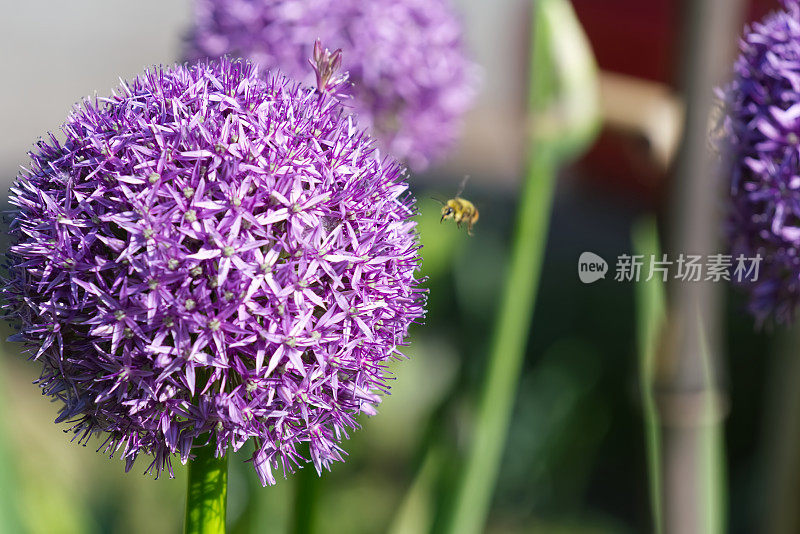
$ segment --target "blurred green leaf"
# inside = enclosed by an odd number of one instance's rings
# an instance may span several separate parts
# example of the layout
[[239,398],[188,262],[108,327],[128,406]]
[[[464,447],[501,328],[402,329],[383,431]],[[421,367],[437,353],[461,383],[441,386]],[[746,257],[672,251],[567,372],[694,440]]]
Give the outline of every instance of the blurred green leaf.
[[433,487],[439,470],[438,466],[442,459],[440,447],[432,446],[427,450],[426,456],[409,490],[405,496],[398,510],[393,523],[388,530],[388,534],[417,534],[429,531],[432,525],[434,514],[433,505],[434,501],[433,494]]
[[[19,516],[18,488],[16,463],[9,451],[9,445],[6,441],[5,437],[8,433],[7,427],[13,420],[9,418],[5,408],[0,411],[0,530],[5,529],[10,532],[21,531]],[[0,406],[5,407],[9,405],[3,382],[0,380]],[[0,375],[6,376],[5,373],[0,372]]]

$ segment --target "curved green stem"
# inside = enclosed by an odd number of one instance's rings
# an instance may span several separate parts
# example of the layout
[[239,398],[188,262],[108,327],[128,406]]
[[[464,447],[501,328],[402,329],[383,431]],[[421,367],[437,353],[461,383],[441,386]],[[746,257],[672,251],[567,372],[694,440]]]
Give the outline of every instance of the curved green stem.
[[455,491],[455,504],[447,521],[445,532],[449,534],[477,534],[483,531],[497,479],[524,357],[544,256],[558,166],[583,151],[594,138],[599,124],[596,67],[591,50],[568,0],[533,0],[530,81],[528,101],[531,132],[526,175],[519,205],[509,267],[490,346],[485,380],[474,422],[474,431],[461,479]]
[[184,534],[224,534],[226,521],[228,458],[227,454],[220,458],[215,456],[215,447],[212,442],[198,450],[196,458],[188,463],[188,471],[187,499],[184,530]]
[[484,387],[474,424],[475,430],[461,483],[457,490],[452,520],[446,531],[455,534],[477,533],[482,531],[499,469],[517,388],[517,382],[522,364],[545,245],[555,176],[555,166],[546,153],[538,151],[530,160],[529,175],[520,205],[513,251],[500,313],[496,324]]

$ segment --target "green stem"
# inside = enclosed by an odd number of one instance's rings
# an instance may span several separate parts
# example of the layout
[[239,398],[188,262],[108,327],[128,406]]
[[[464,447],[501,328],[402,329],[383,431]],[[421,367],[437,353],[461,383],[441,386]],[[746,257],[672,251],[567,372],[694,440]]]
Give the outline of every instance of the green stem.
[[551,151],[536,143],[532,150],[522,198],[518,210],[517,224],[509,270],[491,345],[487,373],[474,425],[474,432],[461,483],[456,491],[454,514],[446,532],[462,534],[477,533],[482,531],[491,501],[505,444],[528,334],[544,253],[556,173]]
[[[655,277],[651,281],[635,283],[637,334],[639,365],[639,374],[644,424],[653,529],[654,534],[662,534],[664,530],[663,525],[662,463],[661,438],[660,424],[655,394],[655,371],[657,346],[664,324],[666,313],[665,293],[663,281]],[[653,218],[648,217],[635,224],[633,231],[633,242],[635,253],[647,257],[659,258],[661,253],[656,222]]]
[[197,450],[197,457],[188,464],[188,473],[187,500],[185,519],[184,534],[224,534],[226,521],[228,458],[227,454],[220,458],[215,456],[215,446],[213,442]]
[[488,366],[474,423],[474,432],[445,532],[452,534],[476,534],[483,531],[497,479],[523,362],[544,255],[557,171],[560,164],[584,150],[594,137],[598,123],[596,66],[588,42],[568,0],[533,0],[528,104],[531,130],[526,176],[519,205],[509,267],[490,346]]

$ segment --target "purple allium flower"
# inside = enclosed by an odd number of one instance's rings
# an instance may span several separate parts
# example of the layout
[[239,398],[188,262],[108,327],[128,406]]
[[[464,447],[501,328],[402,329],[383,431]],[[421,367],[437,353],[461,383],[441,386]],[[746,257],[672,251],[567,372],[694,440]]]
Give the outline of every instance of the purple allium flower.
[[344,51],[344,66],[351,76],[354,107],[362,125],[369,127],[384,148],[396,157],[409,163],[414,170],[422,170],[445,153],[455,142],[463,115],[470,106],[477,89],[477,67],[465,57],[461,23],[446,0],[195,0],[195,18],[186,53],[188,59],[216,58],[226,54],[250,59],[265,69],[279,68],[290,76],[309,83],[313,81],[305,64],[315,38]]
[[740,43],[741,54],[735,64],[734,79],[721,95],[727,109],[724,125],[725,151],[732,163],[727,234],[734,258],[740,255],[763,258],[758,280],[746,284],[750,297],[749,308],[760,322],[773,318],[780,322],[790,321],[800,300],[800,7],[797,0],[784,0],[786,10],[770,14],[765,20],[747,27]]
[[[100,434],[104,453],[120,453],[129,470],[140,452],[154,457],[147,471],[171,470],[171,454],[179,454],[182,463],[210,440],[220,454],[254,441],[253,463],[263,484],[274,484],[273,468],[291,472],[296,465],[311,460],[318,471],[343,458],[340,442],[356,424],[357,413],[372,414],[386,386],[388,360],[398,357],[410,324],[423,316],[424,294],[416,273],[420,261],[411,199],[400,167],[390,158],[381,158],[371,141],[327,92],[294,84],[278,74],[261,77],[250,63],[225,61],[149,70],[108,98],[98,98],[75,108],[62,127],[63,141],[52,135],[31,154],[31,169],[20,174],[10,192],[14,207],[8,277],[5,281],[6,308],[21,330],[14,338],[24,341],[43,368],[39,383],[44,393],[63,402],[57,422],[68,421],[79,443]],[[311,458],[304,458],[296,446],[307,441]]]

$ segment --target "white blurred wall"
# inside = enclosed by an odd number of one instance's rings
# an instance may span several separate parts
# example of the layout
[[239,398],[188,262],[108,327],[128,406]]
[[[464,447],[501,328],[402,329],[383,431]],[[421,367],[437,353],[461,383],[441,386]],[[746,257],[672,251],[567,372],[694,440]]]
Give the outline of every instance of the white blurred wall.
[[0,78],[0,166],[5,184],[12,178],[16,168],[27,161],[26,152],[39,137],[60,126],[72,105],[84,96],[107,93],[118,84],[118,77],[129,78],[148,65],[174,62],[179,52],[180,38],[188,20],[189,0],[27,0],[23,1],[1,0],[0,7]]

